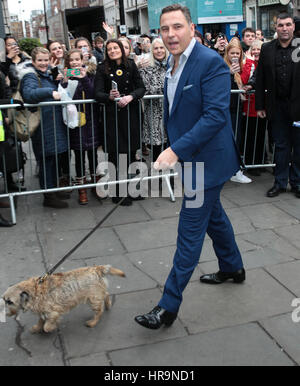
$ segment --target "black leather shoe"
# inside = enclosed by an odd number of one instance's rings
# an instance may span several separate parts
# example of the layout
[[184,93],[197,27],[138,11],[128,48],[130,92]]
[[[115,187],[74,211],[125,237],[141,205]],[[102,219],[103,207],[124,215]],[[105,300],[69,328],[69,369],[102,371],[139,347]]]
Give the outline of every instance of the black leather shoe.
[[11,227],[15,224],[13,224],[10,222],[9,222],[6,220],[0,215],[0,227]]
[[282,193],[286,192],[286,188],[281,188],[276,185],[275,185],[270,189],[268,190],[266,195],[268,196],[266,197],[271,197],[269,198],[275,197]]
[[296,187],[292,187],[291,192],[295,193],[295,196],[298,198],[300,198],[300,186],[294,186]]
[[137,316],[135,317],[135,321],[142,326],[147,328],[150,329],[158,329],[163,325],[167,326],[165,327],[170,327],[173,323],[177,317],[177,313],[172,313],[167,311],[163,309],[159,306],[156,306],[153,310],[146,314]]
[[216,273],[208,274],[204,275],[200,277],[200,281],[203,283],[210,284],[220,284],[232,278],[235,283],[242,283],[246,278],[245,270],[241,268],[241,270],[231,273],[222,272],[220,271]]

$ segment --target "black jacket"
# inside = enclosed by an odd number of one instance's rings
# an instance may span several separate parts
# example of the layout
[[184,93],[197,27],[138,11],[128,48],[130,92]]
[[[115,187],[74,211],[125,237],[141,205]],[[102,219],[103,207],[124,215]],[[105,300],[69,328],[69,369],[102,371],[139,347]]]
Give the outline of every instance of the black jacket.
[[[138,70],[133,60],[128,60],[126,68],[123,63],[119,66],[114,66],[107,74],[105,63],[98,65],[95,81],[95,100],[106,105],[106,130],[107,148],[108,152],[115,152],[117,147],[120,153],[127,153],[130,145],[130,150],[134,151],[140,147],[140,133],[141,127],[139,99],[143,98],[146,91],[145,86]],[[118,84],[118,88],[120,95],[133,95],[133,101],[128,105],[130,109],[130,138],[128,134],[128,108],[117,108],[117,115],[118,119],[116,122],[116,106],[115,102],[110,101],[109,96],[112,85],[112,80]],[[116,129],[118,132],[118,138],[116,135]]]
[[[260,57],[256,71],[256,85],[255,102],[256,110],[266,110],[268,120],[272,120],[274,110],[276,107],[276,86],[275,65],[276,45],[278,44],[277,39],[267,43],[263,44],[260,55]],[[292,84],[289,104],[290,108],[290,116],[293,121],[299,121],[300,119],[300,75],[300,61],[293,61],[292,67]]]
[[[16,91],[18,86],[19,80],[17,72],[17,66],[10,58],[6,57],[6,61],[5,63],[1,63],[1,71],[5,74],[3,75],[8,76],[8,77],[10,81],[10,88],[9,86],[10,92],[10,96]],[[30,58],[24,54],[20,53],[20,56],[19,54],[21,60],[18,64],[18,65],[25,62],[30,60]]]

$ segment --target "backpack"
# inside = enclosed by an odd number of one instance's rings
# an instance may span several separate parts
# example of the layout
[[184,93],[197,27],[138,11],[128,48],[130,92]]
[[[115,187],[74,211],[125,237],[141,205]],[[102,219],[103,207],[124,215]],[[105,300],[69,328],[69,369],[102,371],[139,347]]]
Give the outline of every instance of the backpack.
[[[31,137],[39,126],[41,119],[40,114],[41,112],[39,107],[33,111],[31,111],[28,109],[17,111],[14,109],[8,109],[9,127],[13,135],[16,135],[17,139],[23,142],[27,142]],[[18,100],[23,101],[23,99],[20,90],[20,81],[18,87],[16,91],[11,97]],[[40,78],[38,77],[39,84],[41,88]]]

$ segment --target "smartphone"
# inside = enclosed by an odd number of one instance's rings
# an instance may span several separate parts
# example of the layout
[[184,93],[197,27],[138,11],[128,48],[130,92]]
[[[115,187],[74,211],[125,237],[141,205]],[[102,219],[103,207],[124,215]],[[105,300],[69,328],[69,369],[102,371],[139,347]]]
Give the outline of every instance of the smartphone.
[[66,76],[69,77],[73,77],[80,76],[81,72],[80,73],[80,69],[76,68],[78,69],[67,69],[67,71]]
[[118,90],[118,84],[114,81],[112,81],[112,90]]
[[83,54],[88,53],[89,52],[89,48],[87,47],[82,47],[81,49]]
[[133,60],[135,60],[136,54],[133,52],[132,51],[129,55],[129,58]]
[[233,58],[232,58],[231,62],[232,60],[232,64],[240,63],[239,62],[239,58],[235,57]]

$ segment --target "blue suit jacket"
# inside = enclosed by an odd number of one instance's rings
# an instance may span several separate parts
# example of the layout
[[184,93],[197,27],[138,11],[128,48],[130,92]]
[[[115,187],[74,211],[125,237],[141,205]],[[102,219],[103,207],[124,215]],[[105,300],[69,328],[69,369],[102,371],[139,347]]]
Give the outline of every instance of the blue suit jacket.
[[[229,108],[230,104],[230,91],[231,85],[229,69],[223,59],[214,51],[198,43],[197,42],[180,76],[170,116],[167,94],[167,78],[165,84],[165,92],[164,121],[171,147],[181,162],[192,162],[195,166],[196,162],[204,162],[204,189],[208,189],[222,184],[227,181],[239,170],[240,158],[235,143],[232,128]],[[196,176],[193,170],[193,184]]]

